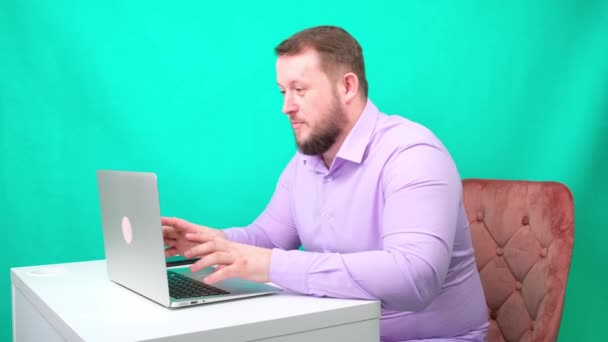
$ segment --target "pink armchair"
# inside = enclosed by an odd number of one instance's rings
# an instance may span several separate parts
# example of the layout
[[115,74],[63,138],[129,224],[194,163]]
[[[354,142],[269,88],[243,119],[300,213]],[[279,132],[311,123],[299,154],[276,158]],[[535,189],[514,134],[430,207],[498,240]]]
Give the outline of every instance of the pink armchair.
[[574,231],[574,210],[572,194],[565,185],[553,182],[542,182],[466,179],[463,183],[464,201],[471,230],[476,259],[486,298],[490,323],[488,341],[555,341],[558,335],[573,245]]

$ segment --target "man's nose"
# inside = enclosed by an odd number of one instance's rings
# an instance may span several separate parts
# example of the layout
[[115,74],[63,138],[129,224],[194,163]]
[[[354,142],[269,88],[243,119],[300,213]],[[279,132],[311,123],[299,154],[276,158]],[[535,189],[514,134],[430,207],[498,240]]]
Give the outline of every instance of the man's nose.
[[283,108],[282,109],[283,113],[287,114],[288,115],[294,114],[296,113],[298,108],[296,104],[293,100],[292,97],[286,94],[284,98]]

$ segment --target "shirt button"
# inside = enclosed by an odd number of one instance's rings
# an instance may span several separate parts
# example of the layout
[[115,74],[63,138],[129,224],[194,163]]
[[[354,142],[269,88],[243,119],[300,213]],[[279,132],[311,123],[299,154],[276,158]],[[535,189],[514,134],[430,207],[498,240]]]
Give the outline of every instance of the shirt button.
[[333,177],[332,176],[328,176],[327,179],[328,181],[332,181],[333,179]]

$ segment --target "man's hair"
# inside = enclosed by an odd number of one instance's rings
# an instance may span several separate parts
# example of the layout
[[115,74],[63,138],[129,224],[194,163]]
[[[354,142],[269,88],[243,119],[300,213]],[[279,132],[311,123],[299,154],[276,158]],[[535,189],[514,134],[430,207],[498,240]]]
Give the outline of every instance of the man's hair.
[[367,98],[368,90],[368,86],[365,74],[364,60],[361,46],[348,32],[341,28],[336,26],[318,26],[299,31],[279,44],[275,49],[276,56],[289,55],[295,55],[303,52],[308,49],[313,49],[319,54],[322,69],[330,78],[335,78],[339,71],[353,72],[358,78],[359,82],[359,91],[364,98]]

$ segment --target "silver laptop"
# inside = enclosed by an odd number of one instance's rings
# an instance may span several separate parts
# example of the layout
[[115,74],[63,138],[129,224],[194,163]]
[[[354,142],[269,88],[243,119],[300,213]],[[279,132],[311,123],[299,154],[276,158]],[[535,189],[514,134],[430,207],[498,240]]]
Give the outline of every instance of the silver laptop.
[[215,269],[211,267],[192,274],[188,267],[174,267],[168,268],[165,257],[157,182],[155,173],[100,170],[97,174],[107,269],[110,280],[119,284],[166,307],[180,307],[276,293],[282,290],[276,287],[236,278],[228,279],[209,285],[203,283],[202,279]]

